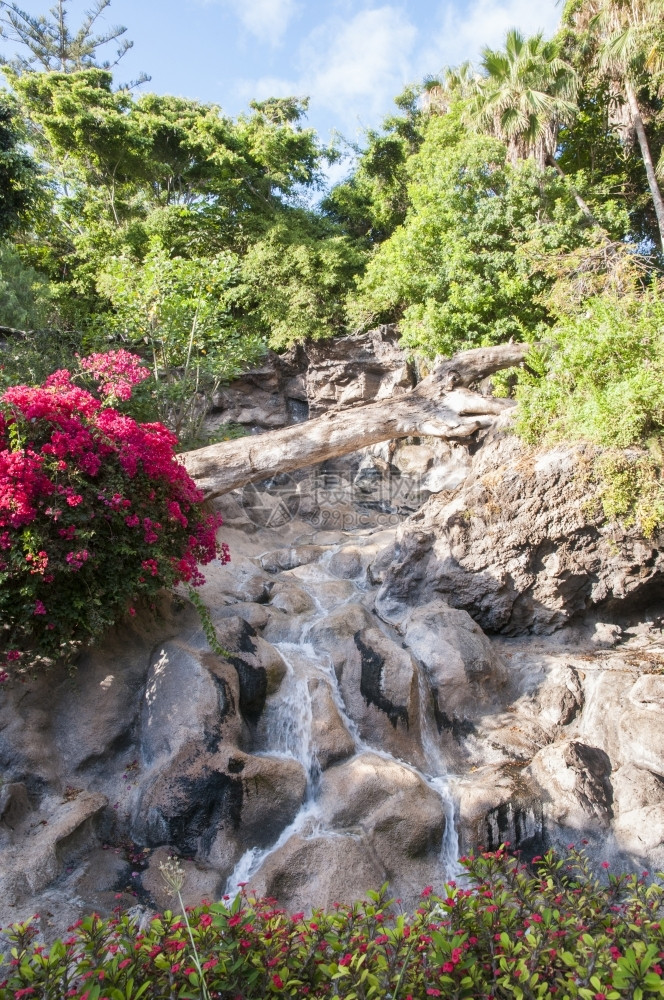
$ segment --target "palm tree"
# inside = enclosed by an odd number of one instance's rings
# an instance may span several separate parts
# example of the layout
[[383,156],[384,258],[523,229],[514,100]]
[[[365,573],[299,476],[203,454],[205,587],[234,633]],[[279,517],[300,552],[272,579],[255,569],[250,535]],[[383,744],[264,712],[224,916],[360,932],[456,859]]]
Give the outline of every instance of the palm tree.
[[481,65],[483,70],[467,108],[467,118],[470,124],[491,132],[506,142],[512,162],[533,156],[541,167],[552,164],[557,146],[559,126],[573,119],[577,109],[574,100],[578,86],[576,71],[560,56],[557,44],[543,39],[541,33],[527,39],[515,29],[508,32],[504,50],[483,49]]
[[[560,126],[574,119],[577,109],[575,99],[578,87],[578,77],[572,66],[561,57],[558,43],[544,40],[541,33],[526,39],[518,30],[508,31],[504,50],[483,49],[481,65],[484,75],[477,76],[466,106],[465,117],[469,125],[492,134],[507,144],[509,158],[513,162],[533,156],[542,170],[546,166],[553,167],[561,177],[566,177],[555,157]],[[598,224],[585,200],[572,188],[576,202],[593,225]]]
[[645,88],[660,92],[664,73],[664,20],[661,0],[568,0],[563,16],[564,22],[579,33],[586,61],[596,64],[600,73],[610,81],[614,93],[625,101],[643,159],[662,244],[664,249],[664,201],[646,131],[643,110],[639,97]]
[[439,77],[429,77],[424,81],[421,98],[424,109],[431,114],[446,114],[456,101],[465,99],[475,92],[479,78],[468,60],[456,68],[447,67]]

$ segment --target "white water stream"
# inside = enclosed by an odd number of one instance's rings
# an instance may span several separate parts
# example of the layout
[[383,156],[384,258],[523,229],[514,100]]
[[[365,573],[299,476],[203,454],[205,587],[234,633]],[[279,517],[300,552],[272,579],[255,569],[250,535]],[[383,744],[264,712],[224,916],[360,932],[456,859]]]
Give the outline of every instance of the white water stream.
[[[360,602],[362,589],[354,582],[354,593],[331,606],[320,600],[315,587],[308,591],[316,607],[303,629],[298,642],[274,641],[288,669],[278,692],[266,706],[264,722],[269,744],[267,753],[277,756],[290,756],[301,764],[307,776],[306,794],[301,807],[291,824],[285,828],[273,844],[263,849],[251,848],[242,855],[228,879],[225,892],[233,896],[240,883],[250,883],[268,857],[285,845],[292,836],[299,835],[306,838],[318,836],[335,837],[340,833],[327,827],[318,804],[318,795],[321,773],[314,749],[312,700],[308,680],[317,676],[328,685],[340,716],[354,742],[356,754],[368,752],[406,768],[419,775],[440,799],[445,817],[445,827],[439,858],[441,873],[447,878],[455,878],[462,870],[458,862],[458,839],[455,822],[455,808],[434,719],[432,696],[423,668],[418,669],[419,684],[420,724],[426,771],[420,771],[413,765],[363,740],[354,721],[348,713],[330,657],[316,649],[309,640],[312,629],[328,615],[347,604]],[[338,582],[326,569],[339,546],[331,546],[315,566],[321,583]]]

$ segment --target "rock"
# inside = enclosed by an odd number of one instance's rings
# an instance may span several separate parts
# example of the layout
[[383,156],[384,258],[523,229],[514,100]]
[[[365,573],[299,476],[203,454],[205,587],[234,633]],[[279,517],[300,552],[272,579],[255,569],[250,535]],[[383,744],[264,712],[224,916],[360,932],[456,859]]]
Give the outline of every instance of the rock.
[[[144,762],[150,766],[158,757],[173,757],[185,745],[193,740],[219,741],[223,728],[230,727],[229,736],[240,735],[236,723],[236,708],[241,698],[239,685],[230,672],[225,671],[215,656],[193,650],[182,642],[174,640],[157,647],[150,666],[141,713],[140,734],[140,747]],[[213,673],[209,668],[213,663],[218,669]]]
[[578,671],[569,665],[558,665],[549,675],[537,694],[541,718],[551,726],[560,727],[570,725],[583,709],[585,701],[584,693]]
[[503,764],[484,767],[455,783],[461,851],[465,853],[484,847],[488,850],[496,850],[502,843],[509,843],[515,849],[539,851],[544,842],[544,830],[541,800],[537,788],[521,768],[507,767]]
[[311,597],[301,588],[290,582],[279,581],[272,587],[270,605],[290,615],[299,615],[315,610],[315,604]]
[[213,435],[222,424],[234,423],[242,425],[251,431],[268,430],[296,423],[330,409],[387,397],[412,386],[415,380],[406,355],[397,345],[399,334],[395,326],[383,326],[368,333],[299,345],[281,356],[269,351],[262,365],[245,373],[231,384],[220,389],[213,401],[214,411],[206,423],[206,430]]
[[286,665],[278,651],[255,631],[247,622],[239,618],[228,618],[217,623],[217,639],[227,654],[226,658],[236,669],[239,681],[239,708],[244,719],[251,723],[258,719],[263,709],[266,697],[277,689],[287,670]]
[[239,601],[244,602],[267,603],[273,581],[270,575],[255,565],[250,559],[236,556],[231,564],[223,565],[215,561],[206,567],[205,574],[206,581],[199,591],[203,603],[210,608]]
[[629,691],[627,705],[620,716],[619,727],[620,750],[623,761],[632,763],[642,768],[664,775],[664,716],[662,710],[664,706],[664,675],[645,674],[640,677]]
[[0,788],[0,824],[8,831],[13,832],[31,811],[31,807],[26,786],[20,782],[13,783],[9,782]]
[[433,496],[417,514],[398,531],[389,568],[380,572],[382,583],[375,605],[384,620],[397,624],[410,609],[440,596],[452,606],[465,610],[485,631],[510,635],[550,633],[590,607],[622,602],[661,580],[664,569],[664,549],[640,535],[638,529],[606,524],[585,471],[594,454],[582,447],[536,453],[505,433],[497,432],[475,455],[470,474],[453,495]]
[[309,678],[308,687],[311,699],[312,719],[312,748],[321,770],[325,770],[332,765],[351,756],[355,751],[354,741],[342,719],[335,702],[330,684],[320,678]]
[[397,450],[394,457],[394,463],[403,474],[414,476],[424,476],[435,460],[435,455],[433,449],[426,446],[418,445],[407,445]]
[[302,803],[306,788],[306,775],[298,761],[281,757],[251,756],[233,748],[222,747],[215,753],[209,753],[203,745],[192,743],[181,749],[154,777],[144,790],[136,809],[132,825],[134,840],[151,847],[173,845],[180,854],[209,862],[226,877],[241,853],[251,846],[266,847],[292,822]]
[[544,796],[544,812],[549,824],[561,827],[570,827],[578,829],[607,828],[613,816],[613,791],[610,779],[612,767],[609,757],[603,750],[575,741],[565,741],[545,748],[538,753],[527,770],[541,788]]
[[324,546],[316,545],[299,545],[272,550],[260,556],[261,567],[268,573],[274,574],[318,561],[325,552]]
[[[218,870],[199,861],[187,858],[178,858],[177,863],[182,870],[184,879],[181,894],[185,906],[200,906],[203,899],[215,902],[222,897],[225,881],[221,878]],[[166,909],[177,909],[179,902],[165,880],[159,865],[167,864],[171,860],[172,852],[168,847],[159,847],[151,853],[147,870],[140,874],[140,886],[143,891],[148,893],[159,911]]]
[[622,630],[617,624],[603,623],[597,623],[595,624],[592,642],[597,646],[601,648],[612,648],[619,642],[622,635]]
[[452,608],[439,599],[412,611],[401,626],[407,646],[422,664],[428,676],[434,699],[436,721],[439,732],[452,729],[454,725],[486,712],[488,705],[496,704],[497,695],[505,684],[505,671],[499,657],[482,631],[466,612]]
[[331,556],[327,567],[330,573],[342,579],[357,579],[365,575],[367,566],[371,558],[370,554],[365,553],[360,546],[346,546]]
[[306,386],[310,417],[314,417],[331,409],[388,397],[412,387],[414,379],[405,354],[397,345],[399,335],[395,327],[383,326],[367,334],[337,338],[330,341],[307,344],[305,348],[308,360]]
[[369,889],[389,881],[391,892],[399,895],[407,906],[417,899],[428,875],[438,868],[445,818],[440,797],[414,771],[395,761],[365,752],[328,769],[322,777],[319,813],[323,822],[334,832],[306,837],[297,832],[267,858],[250,884],[258,892],[276,896],[286,907],[310,910],[313,903],[323,906],[335,901],[351,903],[364,896]]
[[336,829],[359,830],[369,839],[391,880],[396,880],[405,873],[410,859],[439,856],[445,824],[445,815],[440,797],[415,771],[394,760],[386,759],[371,753],[356,754],[350,761],[331,768],[324,774],[321,785],[320,808],[327,824]]
[[108,803],[105,796],[83,791],[77,798],[57,804],[43,802],[44,811],[40,814],[29,813],[15,832],[14,843],[3,850],[3,866],[0,876],[1,922],[14,920],[14,915],[6,908],[26,897],[44,890],[62,871],[67,860],[80,854],[97,841],[95,822]]
[[420,732],[419,688],[417,667],[411,655],[377,629],[369,613],[362,606],[350,604],[330,615],[315,625],[310,634],[311,641],[316,649],[326,652],[331,658],[339,683],[342,697],[349,715],[357,725],[362,738],[384,748],[405,760],[422,765],[424,760]]
[[[114,746],[127,740],[132,730],[138,723],[142,696],[148,673],[153,636],[149,641],[137,635],[132,642],[126,634],[118,638],[112,637],[103,648],[84,654],[73,677],[55,692],[52,716],[53,737],[67,769],[77,770],[111,757]],[[192,620],[185,614],[181,620],[183,624]]]
[[270,613],[265,605],[245,602],[238,602],[223,606],[210,608],[210,614],[211,620],[215,623],[228,618],[237,617],[248,623],[252,627],[257,630],[263,629],[267,624],[270,618]]
[[290,912],[301,910],[308,913],[314,908],[329,908],[336,902],[350,904],[386,881],[386,872],[368,844],[350,835],[331,838],[322,836],[305,837],[295,834],[278,850],[269,856],[256,875],[251,878],[250,886],[258,895],[276,898]]
[[621,848],[642,858],[654,861],[660,867],[664,853],[664,777],[629,763],[619,769],[612,777],[614,796],[614,806],[617,815],[614,827],[616,838]]
[[497,750],[511,763],[529,763],[541,749],[552,741],[553,737],[551,731],[544,728],[537,719],[521,714],[509,714],[507,723],[493,726],[484,724],[473,728],[473,732],[477,737],[477,742],[484,743],[484,758],[495,759],[493,752]]

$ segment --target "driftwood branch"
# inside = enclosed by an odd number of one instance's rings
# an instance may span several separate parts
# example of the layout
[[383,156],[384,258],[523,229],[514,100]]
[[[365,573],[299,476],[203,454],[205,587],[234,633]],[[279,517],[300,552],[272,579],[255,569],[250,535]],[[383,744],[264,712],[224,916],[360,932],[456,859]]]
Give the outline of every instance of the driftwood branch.
[[188,472],[207,496],[211,498],[248,484],[325,461],[383,441],[413,436],[434,436],[454,440],[464,439],[491,425],[497,415],[513,405],[511,401],[488,397],[469,390],[468,386],[499,371],[521,363],[529,350],[529,344],[509,344],[462,352],[441,364],[413,390],[405,394],[339,411],[333,411],[305,422],[263,434],[212,445],[185,453],[181,457]]

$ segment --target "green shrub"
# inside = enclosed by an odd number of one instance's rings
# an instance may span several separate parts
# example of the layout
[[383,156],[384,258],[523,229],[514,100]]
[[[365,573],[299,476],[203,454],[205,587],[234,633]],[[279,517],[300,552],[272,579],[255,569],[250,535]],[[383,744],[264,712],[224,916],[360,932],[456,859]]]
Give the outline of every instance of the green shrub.
[[660,921],[663,889],[657,884],[646,885],[645,876],[609,876],[602,882],[592,875],[583,852],[572,849],[564,859],[549,853],[528,867],[502,849],[461,860],[467,872],[460,883],[448,882],[438,896],[427,886],[414,913],[404,912],[381,891],[350,907],[335,903],[331,911],[288,915],[270,899],[256,899],[243,890],[232,902],[206,903],[179,916],[169,912],[155,916],[144,931],[125,913],[105,922],[95,915],[76,922],[69,937],[46,948],[35,943],[37,925],[30,921],[7,931],[14,947],[0,987],[0,1000],[62,1000],[158,1000],[175,997],[247,1000],[270,997],[424,1000],[429,997],[507,1000],[578,997],[582,1000],[639,1000],[664,994],[664,924]]
[[585,440],[604,446],[623,448],[644,443],[649,436],[661,433],[664,428],[664,302],[656,293],[619,299],[606,297],[591,299],[583,312],[562,318],[541,347],[532,350],[527,360],[528,369],[519,370],[516,395],[519,405],[516,430],[529,441]]

